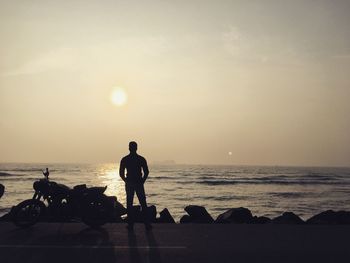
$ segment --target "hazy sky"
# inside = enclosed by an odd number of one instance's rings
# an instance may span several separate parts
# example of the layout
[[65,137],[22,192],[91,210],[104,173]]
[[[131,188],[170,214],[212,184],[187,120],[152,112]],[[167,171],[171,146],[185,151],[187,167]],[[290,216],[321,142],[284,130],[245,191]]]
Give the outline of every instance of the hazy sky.
[[[350,165],[350,1],[111,1],[0,1],[0,162],[104,162],[117,161],[128,152],[127,145],[130,140],[139,141],[139,152],[151,162],[172,159],[179,163],[302,165]],[[113,87],[121,87],[128,96],[127,104],[119,107],[110,102]]]

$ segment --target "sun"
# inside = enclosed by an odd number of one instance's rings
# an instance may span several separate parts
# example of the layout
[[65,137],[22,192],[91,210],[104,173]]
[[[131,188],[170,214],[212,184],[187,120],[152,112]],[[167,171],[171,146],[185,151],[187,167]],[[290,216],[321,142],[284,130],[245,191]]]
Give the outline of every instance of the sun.
[[118,106],[122,106],[126,104],[127,100],[127,93],[124,91],[125,90],[119,87],[115,87],[117,88],[114,88],[111,94],[111,100],[114,105]]

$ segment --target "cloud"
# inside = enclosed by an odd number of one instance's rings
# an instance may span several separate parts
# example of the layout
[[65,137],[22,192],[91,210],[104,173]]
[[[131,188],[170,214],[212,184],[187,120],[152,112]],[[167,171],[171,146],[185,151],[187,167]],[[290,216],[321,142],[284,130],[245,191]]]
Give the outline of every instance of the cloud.
[[269,62],[273,57],[270,51],[270,47],[268,46],[269,38],[265,37],[257,36],[251,36],[242,32],[239,28],[234,26],[230,26],[228,30],[222,33],[222,38],[223,48],[233,57],[240,60],[253,61],[263,63]]
[[24,63],[18,67],[10,70],[2,74],[4,76],[30,75],[43,73],[48,71],[57,70],[74,71],[89,68],[90,66],[94,67],[100,63],[103,64],[108,64],[112,56],[117,62],[119,58],[127,58],[131,59],[139,57],[151,57],[163,54],[171,49],[171,46],[168,40],[161,36],[149,37],[131,37],[119,39],[111,42],[103,42],[91,45],[87,44],[82,46],[78,46],[67,48],[57,48],[49,52],[43,54]]
[[231,26],[229,30],[225,32],[222,33],[222,38],[224,47],[231,55],[236,56],[240,56],[244,53],[249,50],[250,46],[250,45],[246,36],[245,37],[237,27]]
[[8,76],[29,75],[36,74],[52,70],[74,70],[75,68],[77,54],[75,53],[73,49],[69,48],[60,48],[44,54],[40,56],[22,64],[22,65],[17,68],[4,73],[3,76]]
[[221,37],[223,49],[233,57],[241,61],[246,61],[262,63],[295,64],[300,64],[302,61],[302,56],[295,46],[291,43],[287,42],[283,39],[277,36],[272,36],[265,34],[249,34],[248,32],[244,32],[237,27],[231,25],[228,30],[222,33]]
[[350,59],[350,54],[341,54],[337,55],[333,55],[332,58],[337,59],[344,59],[345,60]]
[[169,47],[169,43],[168,42],[165,38],[160,36],[158,37],[154,37],[150,36],[152,37],[142,37],[144,38],[135,37],[122,39],[122,40],[115,43],[114,44],[116,48],[120,49],[124,49],[131,48],[137,53],[147,55],[158,55],[168,51]]

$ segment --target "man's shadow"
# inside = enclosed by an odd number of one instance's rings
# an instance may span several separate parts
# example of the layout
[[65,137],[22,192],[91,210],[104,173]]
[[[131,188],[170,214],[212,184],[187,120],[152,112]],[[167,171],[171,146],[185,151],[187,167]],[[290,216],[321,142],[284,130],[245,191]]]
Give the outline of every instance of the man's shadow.
[[138,250],[137,243],[136,235],[135,235],[134,231],[128,231],[128,240],[129,252],[129,256],[130,262],[139,263],[141,263],[141,257]]
[[[140,263],[142,262],[159,263],[163,262],[161,260],[157,242],[152,231],[146,231],[146,238],[147,242],[146,247],[144,246],[141,248],[138,247],[137,238],[134,232],[129,230],[128,234],[129,256],[130,262]],[[140,250],[145,253],[141,253],[146,257],[142,259],[142,255],[140,254]]]
[[146,231],[146,236],[149,248],[148,252],[148,256],[149,262],[160,263],[162,262],[161,259],[158,247],[158,244],[156,240],[152,231]]

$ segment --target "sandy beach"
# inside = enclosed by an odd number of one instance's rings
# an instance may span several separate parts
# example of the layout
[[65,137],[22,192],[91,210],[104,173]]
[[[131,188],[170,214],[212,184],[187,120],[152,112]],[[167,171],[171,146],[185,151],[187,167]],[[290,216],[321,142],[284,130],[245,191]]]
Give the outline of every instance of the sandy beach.
[[133,233],[127,231],[124,224],[108,224],[98,230],[87,228],[84,224],[76,223],[40,223],[28,229],[19,229],[12,224],[3,222],[0,226],[0,247],[1,261],[6,263],[19,262],[113,262],[268,262],[349,262],[350,258],[349,242],[350,238],[350,226],[339,226],[274,225],[190,224],[183,225],[175,224],[157,224],[152,231],[146,232],[143,225],[137,224]]

